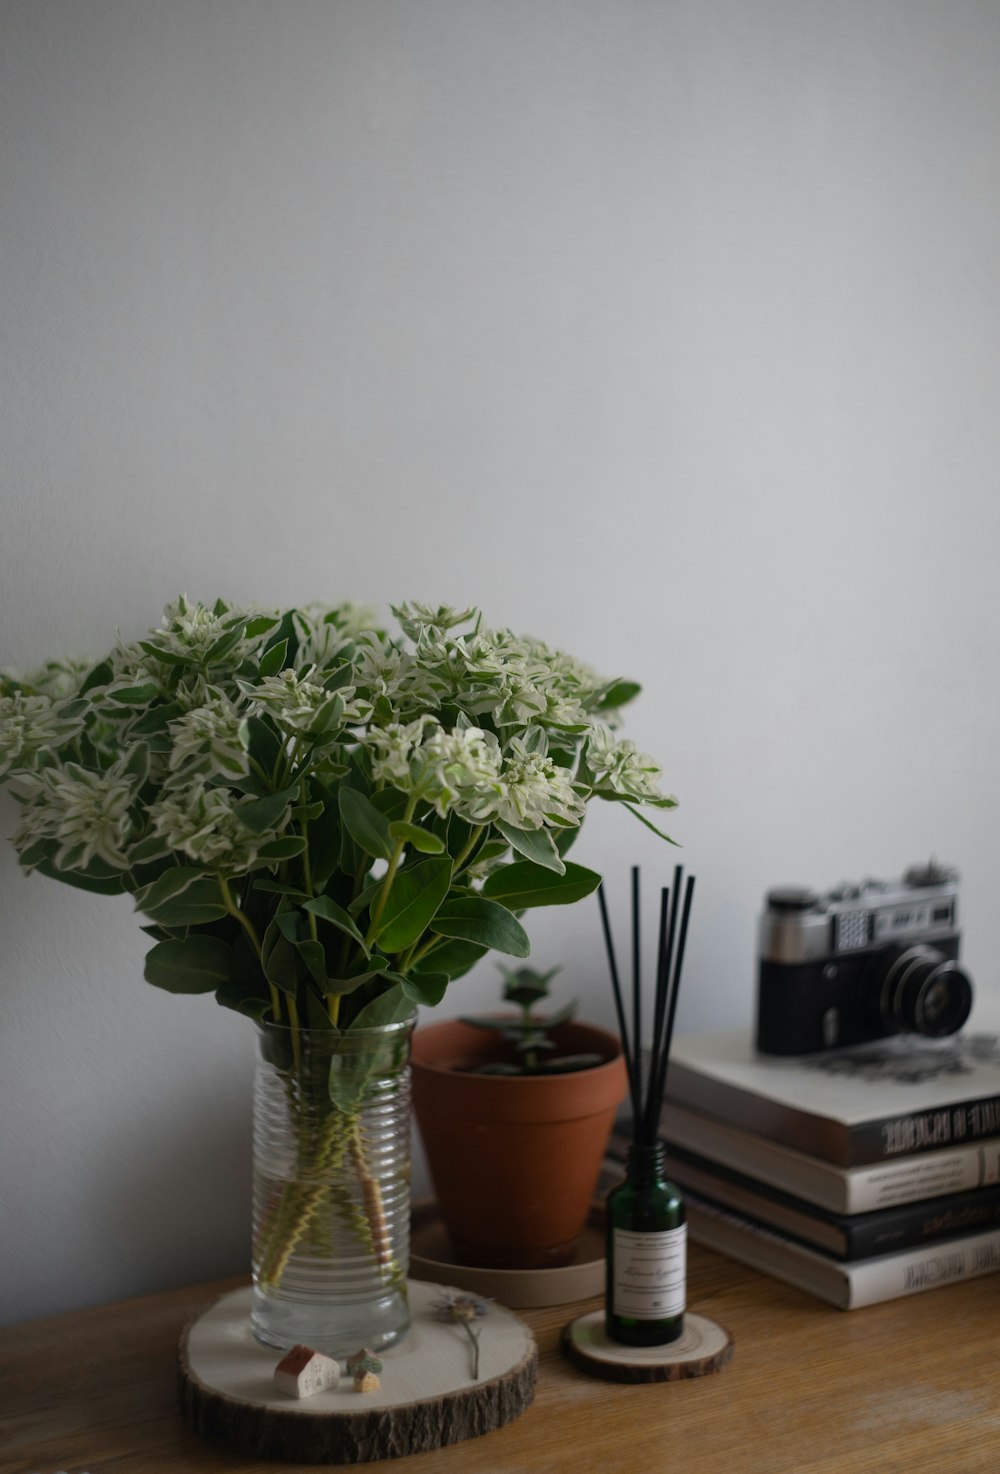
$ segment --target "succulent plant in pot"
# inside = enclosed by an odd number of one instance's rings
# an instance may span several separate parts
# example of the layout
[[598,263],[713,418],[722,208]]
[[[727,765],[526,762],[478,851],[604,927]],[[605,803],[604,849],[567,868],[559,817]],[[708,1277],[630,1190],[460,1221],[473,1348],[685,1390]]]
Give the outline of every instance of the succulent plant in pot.
[[167,608],[161,626],[85,665],[54,661],[32,675],[0,677],[0,775],[22,811],[14,842],[24,868],[102,895],[131,894],[152,942],[144,970],[148,983],[178,994],[205,993],[256,1022],[258,1032],[254,1198],[254,1330],[269,1345],[304,1343],[337,1356],[357,1345],[385,1346],[405,1331],[409,1209],[409,1038],[417,1005],[432,1005],[489,950],[524,958],[530,946],[519,916],[532,906],[571,903],[594,891],[600,876],[564,858],[593,798],[621,803],[649,825],[644,809],[674,806],[659,786],[659,766],[616,735],[619,710],[639,689],[632,681],[608,679],[538,640],[487,627],[477,611],[403,604],[393,609],[400,631],[392,634],[356,605],[265,610],[182,600]]
[[458,1261],[471,1265],[507,1269],[541,1269],[569,1263],[586,1225],[614,1116],[627,1091],[626,1069],[617,1036],[591,1025],[574,1022],[575,1001],[542,1016],[534,1010],[547,995],[556,968],[544,973],[522,968],[504,971],[503,1000],[518,1005],[518,1014],[450,1020],[418,1029],[413,1042],[413,1099],[438,1205]]

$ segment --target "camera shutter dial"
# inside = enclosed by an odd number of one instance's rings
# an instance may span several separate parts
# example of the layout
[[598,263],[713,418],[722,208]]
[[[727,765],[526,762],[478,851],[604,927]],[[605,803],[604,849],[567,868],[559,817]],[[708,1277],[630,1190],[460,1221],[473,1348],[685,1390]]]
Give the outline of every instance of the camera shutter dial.
[[818,893],[806,888],[790,887],[781,887],[769,891],[767,895],[767,905],[770,910],[785,913],[807,912],[820,906],[821,899]]

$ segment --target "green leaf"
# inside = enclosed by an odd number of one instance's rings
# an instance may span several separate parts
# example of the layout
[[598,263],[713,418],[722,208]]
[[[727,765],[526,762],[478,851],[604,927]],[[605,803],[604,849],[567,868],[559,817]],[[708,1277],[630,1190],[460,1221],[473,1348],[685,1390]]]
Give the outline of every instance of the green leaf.
[[552,836],[547,829],[521,830],[503,821],[497,820],[494,825],[512,847],[526,858],[534,863],[561,875],[564,871],[565,867]]
[[114,669],[110,660],[102,660],[92,668],[80,686],[78,694],[82,696],[95,689],[109,684],[114,679]]
[[303,976],[304,965],[294,942],[288,940],[279,925],[281,918],[277,917],[270,922],[264,935],[262,946],[264,971],[268,980],[285,993],[292,996],[297,995],[299,983]]
[[339,866],[341,852],[341,829],[338,805],[324,788],[318,788],[323,804],[322,812],[309,825],[309,849],[313,886],[322,889]]
[[362,1028],[381,1027],[408,1019],[413,1014],[413,1003],[406,997],[401,984],[394,984],[391,988],[374,999],[361,1010],[350,1025],[351,1030]]
[[402,981],[401,986],[404,994],[413,1004],[432,1007],[440,1003],[447,989],[450,980],[446,973],[429,972],[420,974],[414,974]]
[[308,893],[296,886],[266,877],[255,877],[253,882],[255,891],[286,896],[301,901],[308,900]]
[[183,715],[183,709],[177,702],[164,702],[154,706],[133,721],[129,727],[130,736],[143,736],[163,733],[172,721]]
[[186,892],[198,887],[197,904],[199,908],[208,903],[209,895],[205,889],[206,883],[210,888],[212,900],[219,910],[219,916],[226,913],[218,883],[203,870],[187,866],[177,866],[167,870],[148,885],[135,892],[136,909],[145,912],[164,925],[182,925],[188,923],[170,920],[160,914],[164,907],[174,908],[179,905]]
[[453,981],[468,972],[487,952],[488,948],[474,943],[455,940],[448,940],[434,947],[414,970],[411,976],[422,975],[426,972],[443,974]]
[[385,974],[389,968],[389,958],[377,957],[364,964],[363,969],[341,978],[327,978],[324,983],[324,990],[326,994],[341,996],[354,992],[358,987],[374,978]]
[[282,753],[282,743],[270,722],[256,715],[251,715],[246,720],[249,743],[248,750],[250,758],[266,772],[272,773]]
[[243,825],[255,834],[261,834],[274,827],[298,792],[297,787],[293,786],[272,794],[242,802],[236,806],[235,812]]
[[329,1098],[338,1111],[350,1116],[356,1111],[364,1095],[366,1087],[371,1076],[374,1062],[368,1057],[334,1053],[330,1060],[328,1083]]
[[494,900],[478,897],[446,899],[429,925],[436,934],[476,943],[489,949],[518,957],[527,957],[530,952],[530,941],[522,926],[508,909]]
[[140,907],[158,923],[168,927],[182,927],[203,925],[222,919],[227,913],[217,881],[209,877],[203,877],[190,886],[178,898],[158,903],[154,912],[147,906]]
[[104,895],[120,895],[127,889],[124,880],[120,877],[89,874],[87,870],[63,870],[56,867],[46,859],[34,865],[38,873],[87,892]]
[[484,882],[482,893],[487,898],[501,902],[516,911],[539,906],[570,904],[582,899],[595,891],[602,880],[597,873],[571,862],[566,863],[564,873],[560,875],[527,861],[517,861],[493,872]]
[[359,944],[367,956],[368,950],[363,936],[350,914],[325,895],[321,895],[304,902],[303,909],[322,919],[348,935]]
[[365,795],[343,783],[339,791],[339,808],[344,825],[353,840],[364,852],[377,858],[390,859],[394,851],[394,842],[391,836],[388,821]]
[[413,824],[395,820],[389,824],[389,832],[393,839],[402,841],[423,854],[442,854],[446,849],[442,838]]
[[265,844],[258,849],[258,858],[267,861],[283,861],[297,856],[304,852],[307,846],[305,837],[292,835],[280,837]]
[[662,831],[648,819],[636,808],[630,802],[624,805],[629,812],[650,830],[669,843],[680,848],[679,842],[674,840]]
[[150,641],[140,640],[138,645],[145,653],[163,664],[176,667],[183,667],[192,664],[192,657],[186,654],[181,654],[162,648]]
[[203,658],[203,663],[206,665],[219,662],[231,653],[241,641],[242,636],[241,621],[238,621],[235,628],[231,627],[224,633],[210,646]]
[[144,976],[146,981],[169,992],[180,994],[194,994],[214,991],[230,979],[232,966],[232,952],[230,947],[220,939],[206,935],[195,935],[179,941],[161,941],[150,950],[145,959]]
[[288,642],[286,638],[271,646],[261,658],[259,664],[259,672],[262,677],[269,677],[275,675],[283,668],[288,648]]
[[641,686],[636,682],[623,678],[619,678],[607,684],[598,694],[597,710],[604,711],[614,708],[619,708],[634,699],[641,691]]
[[245,627],[244,633],[247,638],[253,639],[273,628],[277,621],[277,616],[256,616],[248,621]]
[[342,697],[335,692],[317,709],[314,716],[307,729],[307,735],[317,737],[341,727],[345,708]]
[[141,788],[146,782],[149,775],[150,760],[150,751],[147,744],[139,742],[132,749],[123,770],[137,780],[137,785]]
[[155,682],[145,682],[118,686],[109,688],[105,694],[107,698],[118,704],[129,705],[146,705],[158,696],[160,688]]
[[399,952],[417,940],[431,921],[446,896],[450,886],[452,865],[450,857],[443,855],[428,859],[396,873],[376,932],[381,949],[387,953]]

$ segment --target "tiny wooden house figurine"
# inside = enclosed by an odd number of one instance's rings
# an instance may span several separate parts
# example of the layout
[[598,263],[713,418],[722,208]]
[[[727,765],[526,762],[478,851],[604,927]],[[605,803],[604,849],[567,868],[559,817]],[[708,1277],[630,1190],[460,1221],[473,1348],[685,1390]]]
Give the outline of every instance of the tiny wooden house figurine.
[[347,1370],[353,1379],[355,1392],[364,1393],[378,1391],[381,1385],[380,1379],[383,1368],[383,1361],[367,1348],[362,1348],[347,1360]]
[[338,1361],[299,1343],[289,1350],[275,1368],[273,1380],[276,1388],[288,1396],[301,1399],[338,1386],[340,1379],[340,1370]]

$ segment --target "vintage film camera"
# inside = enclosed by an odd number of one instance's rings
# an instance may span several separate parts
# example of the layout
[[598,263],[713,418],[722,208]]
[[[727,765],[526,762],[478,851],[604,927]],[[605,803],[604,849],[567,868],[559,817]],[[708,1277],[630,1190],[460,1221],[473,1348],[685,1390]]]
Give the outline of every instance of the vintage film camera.
[[909,868],[898,881],[865,880],[858,885],[844,884],[822,896],[806,889],[786,888],[769,891],[761,920],[757,1031],[757,1047],[766,1054],[793,1055],[844,1047],[905,1032],[935,1037],[953,1034],[967,1021],[972,1005],[971,980],[958,963],[957,873],[934,862]]

